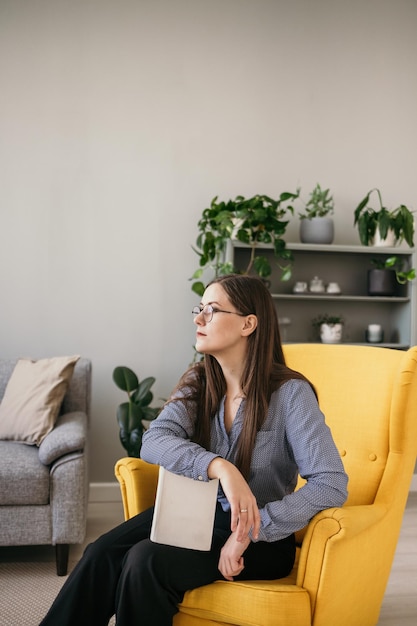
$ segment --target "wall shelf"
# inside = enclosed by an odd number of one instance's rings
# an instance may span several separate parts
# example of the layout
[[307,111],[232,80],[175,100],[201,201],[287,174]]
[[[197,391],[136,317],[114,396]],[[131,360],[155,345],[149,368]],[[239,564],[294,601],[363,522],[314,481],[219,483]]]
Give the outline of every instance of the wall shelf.
[[374,302],[391,302],[389,303],[398,302],[410,302],[410,297],[396,297],[368,296],[346,296],[342,294],[336,296],[324,293],[319,295],[313,294],[286,294],[271,293],[271,296],[275,299],[280,300],[303,300],[310,301],[314,300],[321,301],[329,301]]
[[[339,245],[315,245],[295,243],[287,243],[287,248],[293,252],[294,261],[291,279],[286,282],[280,281],[281,271],[276,262],[271,246],[259,245],[260,253],[267,256],[273,269],[269,282],[270,291],[276,303],[283,341],[288,343],[313,342],[319,340],[311,321],[319,314],[343,315],[344,321],[344,343],[371,345],[401,349],[405,349],[417,343],[416,331],[417,321],[416,294],[414,281],[403,286],[398,285],[397,295],[391,297],[369,296],[367,289],[367,272],[373,267],[371,259],[382,259],[392,256],[401,256],[411,266],[416,267],[416,259],[415,250],[403,247],[393,248]],[[293,287],[297,281],[310,282],[316,275],[326,283],[337,282],[341,289],[341,294],[293,293]],[[228,247],[227,260],[232,262],[238,271],[244,271],[249,261],[250,247],[233,240]],[[380,323],[384,330],[384,343],[376,344],[365,343],[365,330],[370,323]]]

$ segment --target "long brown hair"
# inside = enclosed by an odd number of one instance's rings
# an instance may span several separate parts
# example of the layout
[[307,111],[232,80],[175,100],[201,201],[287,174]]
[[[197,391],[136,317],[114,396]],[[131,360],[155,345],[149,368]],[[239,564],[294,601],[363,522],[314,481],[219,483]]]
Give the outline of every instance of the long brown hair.
[[[257,433],[266,419],[271,394],[284,382],[294,378],[306,380],[302,374],[287,367],[283,353],[276,310],[271,294],[261,280],[253,276],[232,274],[215,278],[210,284],[216,283],[221,285],[235,309],[244,315],[254,314],[257,318],[257,327],[248,338],[246,359],[241,381],[241,386],[245,399],[243,426],[239,441],[236,461],[236,465],[245,477],[249,478],[251,458]],[[211,422],[226,391],[226,384],[221,367],[213,356],[206,354],[201,362],[195,364],[183,375],[176,389],[187,389],[186,396],[180,399],[195,403],[196,409],[195,431],[192,440],[209,450]]]

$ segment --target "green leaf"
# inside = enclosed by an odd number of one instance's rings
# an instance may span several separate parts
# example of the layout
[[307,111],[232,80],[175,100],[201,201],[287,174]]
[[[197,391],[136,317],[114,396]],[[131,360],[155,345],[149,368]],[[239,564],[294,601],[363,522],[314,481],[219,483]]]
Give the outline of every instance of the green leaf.
[[137,377],[135,373],[129,368],[125,366],[117,366],[113,371],[113,380],[117,387],[129,394],[133,391],[139,386],[139,382]]
[[385,240],[388,234],[391,224],[391,218],[387,210],[386,209],[382,209],[379,213],[378,220],[378,226],[382,241],[383,240]]
[[146,407],[152,402],[153,398],[153,394],[150,390],[144,395],[140,395],[137,390],[133,396],[132,398],[133,402],[143,410]]
[[145,406],[151,402],[153,398],[153,396],[150,390],[152,386],[155,382],[155,377],[147,377],[141,381],[137,389],[133,395],[132,400],[136,403]]
[[127,451],[129,456],[137,458],[141,457],[140,456],[140,451],[142,442],[143,428],[134,429],[130,434]]
[[358,221],[362,211],[367,205],[369,201],[370,193],[372,192],[369,192],[358,205],[355,210],[354,213],[354,223],[355,225]]
[[242,228],[240,228],[237,233],[236,236],[237,240],[241,242],[246,244],[250,244],[250,236],[248,231]]
[[189,280],[193,280],[201,278],[201,277],[203,273],[203,269],[200,268],[195,271]]
[[280,195],[280,202],[284,202],[290,200],[290,199],[293,200],[297,199],[299,196],[299,189],[298,192],[294,194],[295,193],[287,192],[282,192]]
[[133,429],[141,427],[141,421],[143,413],[142,409],[136,404],[132,402],[127,402],[119,405],[117,412],[117,420],[120,428],[124,430],[126,433],[130,433]]
[[150,407],[148,406],[143,408],[143,415],[142,419],[148,420],[150,421],[155,420],[158,415],[161,409],[160,408]]
[[361,243],[366,246],[369,246],[370,240],[374,237],[377,225],[376,220],[369,221],[362,216],[358,219],[358,231]]
[[201,282],[194,282],[192,286],[192,291],[201,297],[204,294],[205,288],[204,284]]
[[414,247],[414,240],[413,242],[414,234],[414,220],[412,214],[409,210],[405,205],[400,205],[399,209],[399,213],[401,220],[403,232],[403,236],[405,240],[410,247]]
[[267,278],[271,273],[271,267],[266,257],[261,256],[257,256],[254,260],[254,268],[258,274],[261,278]]
[[386,268],[390,268],[394,267],[397,263],[398,262],[398,258],[396,256],[392,256],[385,259],[384,266]]
[[123,431],[128,433],[130,431],[129,424],[130,407],[131,403],[130,402],[126,402],[119,405],[117,411],[117,419],[119,426]]

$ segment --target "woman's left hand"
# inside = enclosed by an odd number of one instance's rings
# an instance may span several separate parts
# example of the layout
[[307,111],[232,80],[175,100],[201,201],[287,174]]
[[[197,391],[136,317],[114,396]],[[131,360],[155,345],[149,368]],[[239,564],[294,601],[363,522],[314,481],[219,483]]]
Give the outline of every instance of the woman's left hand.
[[233,581],[235,576],[239,575],[244,570],[244,559],[242,555],[250,543],[249,537],[247,537],[242,541],[237,541],[237,533],[235,532],[231,534],[221,550],[218,568],[219,570],[226,580]]

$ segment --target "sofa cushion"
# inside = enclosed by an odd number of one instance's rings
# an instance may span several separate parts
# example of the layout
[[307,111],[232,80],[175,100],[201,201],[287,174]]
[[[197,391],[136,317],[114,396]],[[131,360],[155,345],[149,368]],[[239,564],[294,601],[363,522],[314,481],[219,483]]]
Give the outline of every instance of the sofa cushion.
[[53,428],[76,363],[80,357],[78,355],[69,357],[56,357],[34,361],[27,359],[19,359],[8,382],[0,407],[0,440],[10,440],[39,445],[45,437]]
[[49,487],[50,477],[49,468],[40,462],[37,447],[28,446],[21,443],[4,441],[0,441],[0,486],[0,505],[45,505],[49,503]]

